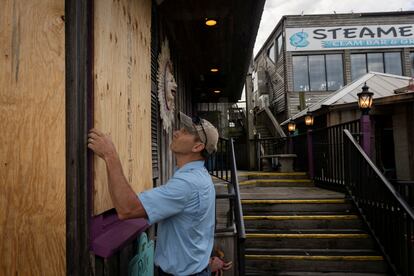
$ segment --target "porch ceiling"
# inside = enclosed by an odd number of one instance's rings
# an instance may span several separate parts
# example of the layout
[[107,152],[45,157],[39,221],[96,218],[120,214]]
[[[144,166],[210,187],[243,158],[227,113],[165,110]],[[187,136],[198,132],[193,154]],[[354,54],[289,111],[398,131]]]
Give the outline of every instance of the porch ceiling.
[[[159,11],[166,24],[171,42],[185,65],[185,70],[188,75],[193,95],[194,102],[213,102],[222,101],[235,102],[239,100],[250,60],[265,1],[261,0],[248,0],[244,1],[230,0],[212,0],[208,1],[194,0],[164,0],[159,7]],[[217,20],[217,25],[212,27],[206,27],[205,22],[206,17]],[[219,68],[218,72],[214,73],[210,72],[210,68]],[[221,90],[218,94],[212,91]]]

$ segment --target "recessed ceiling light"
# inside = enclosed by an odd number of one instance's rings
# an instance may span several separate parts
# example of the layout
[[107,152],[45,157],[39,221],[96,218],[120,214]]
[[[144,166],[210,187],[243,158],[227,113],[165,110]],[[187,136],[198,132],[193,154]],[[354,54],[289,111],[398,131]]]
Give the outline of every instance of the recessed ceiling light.
[[213,26],[215,26],[217,23],[217,21],[213,19],[210,19],[206,18],[205,24],[210,27]]
[[216,72],[220,71],[219,70],[218,68],[211,68],[210,71],[215,73]]
[[222,90],[214,90],[213,92],[217,94],[222,92],[220,91]]

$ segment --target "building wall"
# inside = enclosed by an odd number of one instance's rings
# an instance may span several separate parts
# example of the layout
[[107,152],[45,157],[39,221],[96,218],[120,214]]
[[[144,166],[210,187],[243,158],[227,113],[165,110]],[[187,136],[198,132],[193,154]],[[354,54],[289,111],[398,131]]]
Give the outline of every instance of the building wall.
[[[276,61],[276,64],[272,63],[268,56],[267,51],[276,40],[280,33],[286,34],[286,28],[292,28],[323,27],[369,25],[380,25],[414,24],[414,13],[405,14],[396,12],[389,14],[343,14],[291,16],[286,16],[281,20],[256,57],[253,63],[255,71],[262,70],[267,70],[273,82],[275,89],[271,90],[269,84],[267,88],[269,92],[270,108],[275,115],[278,121],[281,122],[298,113],[304,106],[308,106],[320,100],[334,91],[311,91],[301,92],[293,91],[293,75],[292,56],[297,55],[334,54],[342,54],[343,62],[343,73],[344,85],[351,83],[351,53],[384,52],[393,52],[397,51],[401,52],[402,60],[402,73],[407,76],[411,76],[411,64],[409,58],[410,52],[414,52],[414,47],[410,48],[374,49],[332,50],[328,51],[303,51],[287,52],[284,46],[281,60]],[[285,93],[283,97],[281,93]]]
[[0,12],[0,145],[0,275],[64,275],[66,271],[66,206],[65,111],[65,0],[38,0],[28,1],[4,0]]

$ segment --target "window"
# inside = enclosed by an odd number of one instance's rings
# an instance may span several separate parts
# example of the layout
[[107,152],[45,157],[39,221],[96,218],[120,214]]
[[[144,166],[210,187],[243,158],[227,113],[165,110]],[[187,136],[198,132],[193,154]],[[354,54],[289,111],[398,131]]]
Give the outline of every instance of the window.
[[326,90],[326,80],[325,65],[324,56],[322,55],[311,55],[313,56],[308,56],[309,69],[310,89],[312,91],[322,91]]
[[275,59],[276,52],[276,48],[274,42],[268,50],[267,53],[268,57],[273,61],[271,62],[275,62],[276,58]]
[[307,56],[294,56],[292,57],[293,61],[293,71],[294,87],[294,91],[309,91],[309,82],[308,65]]
[[367,53],[368,67],[368,71],[381,72],[383,73],[384,71],[384,66],[383,57],[382,53],[369,53],[368,55]]
[[413,76],[414,78],[414,52],[412,52],[410,53],[411,69],[411,76]]
[[392,74],[398,75],[402,75],[401,55],[399,52],[395,52],[391,53],[384,53],[385,72]]
[[351,74],[352,80],[354,80],[363,75],[367,72],[366,61],[366,55],[364,54],[355,54],[351,55]]
[[279,59],[282,54],[283,44],[283,39],[282,35],[279,35],[277,39],[277,59]]
[[362,76],[370,71],[379,72],[383,72],[398,75],[402,75],[402,71],[401,56],[400,52],[391,52],[387,53],[375,53],[353,54],[351,56],[351,69],[352,81]]
[[342,54],[329,54],[325,55],[292,56],[293,65],[293,69],[294,91],[334,91],[342,87],[343,87],[343,69]]
[[342,55],[337,54],[335,55],[326,55],[326,61],[327,83],[327,90],[331,91],[335,91],[343,87],[344,82],[343,79]]

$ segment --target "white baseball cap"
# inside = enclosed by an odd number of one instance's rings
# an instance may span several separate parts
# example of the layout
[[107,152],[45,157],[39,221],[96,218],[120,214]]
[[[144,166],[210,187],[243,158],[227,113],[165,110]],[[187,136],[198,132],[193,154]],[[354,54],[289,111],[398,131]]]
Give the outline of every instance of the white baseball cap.
[[200,139],[205,145],[205,149],[209,155],[214,154],[217,150],[217,144],[219,135],[217,129],[208,121],[197,116],[191,118],[180,111],[178,115],[180,124],[192,133],[196,133]]

